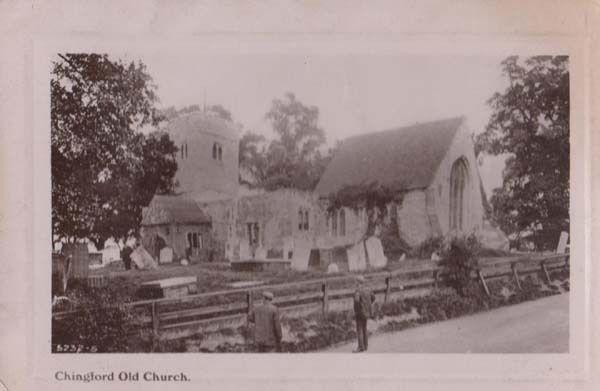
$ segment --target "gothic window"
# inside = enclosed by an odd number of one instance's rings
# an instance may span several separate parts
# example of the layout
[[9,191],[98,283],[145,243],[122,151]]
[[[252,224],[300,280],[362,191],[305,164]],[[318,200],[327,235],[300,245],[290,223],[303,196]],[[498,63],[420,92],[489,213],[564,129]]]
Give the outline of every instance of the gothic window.
[[338,228],[338,215],[337,211],[335,211],[332,213],[331,220],[331,232],[332,236],[337,236],[338,234],[337,230]]
[[455,229],[459,230],[463,229],[466,218],[468,203],[466,199],[465,188],[466,190],[469,180],[469,174],[467,165],[464,159],[460,158],[454,163],[451,170],[450,181],[450,194],[449,217],[449,226],[451,230]]
[[339,212],[339,235],[341,236],[345,236],[346,234],[346,224],[345,213],[344,209],[341,209]]
[[183,159],[187,159],[188,155],[188,150],[187,143],[182,143],[180,149],[180,153],[182,161]]
[[201,234],[196,232],[188,232],[187,235],[187,239],[188,243],[187,250],[186,252],[188,256],[191,255],[197,255],[199,254],[199,250],[203,248],[202,238]]
[[222,161],[222,146],[218,143],[214,143],[213,146],[212,152],[212,156],[214,160]]
[[301,208],[298,211],[298,228],[301,232],[303,230],[308,231],[309,227],[309,214],[308,210],[303,210],[305,209]]

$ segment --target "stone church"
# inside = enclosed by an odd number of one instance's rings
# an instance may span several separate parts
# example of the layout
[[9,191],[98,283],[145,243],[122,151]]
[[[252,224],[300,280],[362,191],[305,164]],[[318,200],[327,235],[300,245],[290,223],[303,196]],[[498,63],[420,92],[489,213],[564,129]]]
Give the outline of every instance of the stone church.
[[[179,194],[171,196],[156,196],[143,211],[141,233],[142,243],[158,259],[161,247],[173,248],[174,260],[187,258],[191,261],[227,260],[236,266],[245,262],[282,263],[301,270],[309,268],[326,269],[332,262],[347,270],[385,264],[382,253],[365,238],[368,224],[366,211],[347,208],[329,211],[327,197],[345,186],[378,183],[395,189],[402,194],[402,203],[389,206],[388,211],[397,222],[399,239],[411,246],[417,246],[427,239],[452,233],[480,233],[487,246],[506,247],[506,238],[499,232],[493,231],[484,218],[484,198],[471,136],[463,118],[455,118],[398,128],[351,137],[343,141],[313,192],[284,189],[273,191],[251,190],[239,185],[238,147],[241,130],[233,124],[209,113],[193,112],[170,122],[167,130],[179,149],[177,179]],[[377,256],[369,256],[369,251],[376,251]]]

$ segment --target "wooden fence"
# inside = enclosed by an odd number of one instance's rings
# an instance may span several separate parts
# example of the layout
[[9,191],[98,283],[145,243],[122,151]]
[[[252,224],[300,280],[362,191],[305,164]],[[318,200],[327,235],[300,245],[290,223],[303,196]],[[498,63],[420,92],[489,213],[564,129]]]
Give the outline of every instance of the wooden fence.
[[[283,313],[308,307],[326,314],[334,303],[352,298],[356,288],[346,286],[355,276],[342,276],[272,285],[265,285],[242,289],[225,290],[191,295],[180,298],[157,299],[132,302],[125,305],[136,311],[142,311],[140,328],[151,328],[156,337],[163,331],[243,318],[253,307],[254,296],[259,292],[266,290],[275,292],[275,303]],[[473,278],[478,279],[485,294],[491,295],[487,282],[492,279],[507,277],[513,278],[518,289],[521,289],[521,276],[540,273],[546,282],[550,282],[550,271],[569,268],[568,254],[522,258],[504,258],[496,261],[490,260],[481,264]],[[443,267],[430,265],[426,266],[364,274],[367,284],[373,292],[383,296],[383,303],[388,302],[393,294],[402,295],[418,288],[430,289],[444,284]],[[62,319],[77,315],[77,311],[66,311],[52,314],[54,319]],[[224,301],[224,303],[211,304],[210,301]]]

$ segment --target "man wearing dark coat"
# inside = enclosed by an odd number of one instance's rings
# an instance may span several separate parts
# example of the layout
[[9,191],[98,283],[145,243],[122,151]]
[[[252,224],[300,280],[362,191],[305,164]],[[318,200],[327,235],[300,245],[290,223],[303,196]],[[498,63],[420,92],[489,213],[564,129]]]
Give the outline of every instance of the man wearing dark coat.
[[356,328],[358,340],[358,348],[354,351],[355,353],[367,351],[368,347],[368,343],[367,320],[373,317],[373,304],[375,300],[375,296],[364,284],[365,281],[363,276],[358,276],[356,280],[357,285],[354,297],[354,311],[356,323]]
[[272,292],[265,291],[263,294],[263,303],[255,308],[248,316],[248,320],[255,325],[254,341],[258,352],[268,352],[281,351],[282,332],[278,308],[272,303],[274,296]]

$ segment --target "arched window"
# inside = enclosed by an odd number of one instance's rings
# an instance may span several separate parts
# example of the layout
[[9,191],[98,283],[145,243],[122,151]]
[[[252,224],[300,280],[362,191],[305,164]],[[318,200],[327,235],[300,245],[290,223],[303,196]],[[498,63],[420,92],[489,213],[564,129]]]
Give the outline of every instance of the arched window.
[[182,160],[187,158],[188,154],[188,152],[187,143],[182,143],[180,149],[181,158]]
[[463,230],[467,213],[468,203],[466,199],[465,189],[467,188],[469,181],[469,173],[467,164],[464,158],[456,160],[451,169],[450,182],[450,194],[449,217],[449,228],[452,230]]
[[337,233],[338,223],[338,215],[337,211],[333,211],[331,215],[331,235],[333,236],[337,236],[338,232]]
[[304,224],[303,226],[304,230],[308,231],[309,227],[309,215],[308,210],[305,210],[304,213]]
[[345,213],[344,209],[341,209],[339,212],[339,235],[341,236],[345,236],[346,234],[346,224]]
[[302,209],[299,209],[298,212],[298,229],[301,230],[303,229],[303,213]]
[[222,161],[222,146],[218,143],[215,142],[213,145],[212,154],[213,159],[215,160]]

